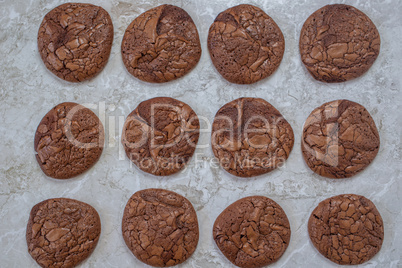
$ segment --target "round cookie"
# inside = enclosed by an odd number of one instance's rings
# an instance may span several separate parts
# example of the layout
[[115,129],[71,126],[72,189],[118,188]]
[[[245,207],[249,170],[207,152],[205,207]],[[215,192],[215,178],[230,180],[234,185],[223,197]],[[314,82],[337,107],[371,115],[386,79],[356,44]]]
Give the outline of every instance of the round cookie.
[[197,29],[192,19],[186,11],[176,6],[165,4],[146,11],[136,18],[127,28],[124,35],[121,46],[122,59],[129,73],[141,80],[153,83],[160,83],[167,82],[182,77],[195,67],[199,60],[201,55],[201,47]]
[[208,37],[208,47],[210,56],[214,65],[217,70],[224,78],[230,82],[240,84],[252,84],[271,75],[279,66],[283,56],[285,47],[285,43],[283,35],[277,24],[261,9],[252,5],[242,4],[228,9],[220,13],[210,27]]
[[166,267],[176,265],[181,263],[188,259],[193,253],[197,247],[199,236],[198,222],[196,213],[191,203],[185,198],[177,193],[161,189],[146,189],[135,193],[129,200],[125,208],[122,223],[122,232],[126,245],[139,260],[149,265],[157,267]]
[[328,82],[343,82],[360,76],[369,69],[376,59],[380,51],[380,36],[375,25],[364,13],[352,6],[342,4],[326,5],[312,14],[306,21],[303,26],[301,31],[299,45],[302,61],[312,76],[319,81]]
[[261,267],[275,262],[282,256],[289,244],[291,233],[289,221],[284,211],[277,203],[270,199],[262,196],[251,196],[239,200],[227,207],[217,218],[214,224],[213,231],[213,237],[218,247],[225,256],[234,264],[239,267],[249,268],[254,267]]
[[197,116],[190,106],[182,102],[172,98],[166,97],[158,97],[141,102],[134,111],[131,112],[127,118],[123,127],[122,139],[122,143],[129,159],[142,170],[148,173],[159,176],[166,176],[177,172],[184,168],[192,156],[196,148],[199,136],[199,121]]
[[90,256],[94,250],[98,242],[101,231],[101,224],[99,216],[96,210],[92,206],[76,200],[63,198],[57,198],[55,199],[49,199],[37,204],[32,208],[27,226],[26,237],[29,253],[38,264],[43,267],[62,267],[66,268],[75,266]]
[[347,178],[353,176],[363,170],[371,163],[378,153],[380,142],[379,134],[374,121],[366,109],[359,104],[348,100],[336,100],[325,104],[313,110],[305,122],[303,130],[301,146],[304,159],[311,170],[320,175],[330,178]]
[[261,98],[240,98],[226,104],[216,113],[212,128],[211,141],[214,154],[223,168],[228,172],[236,176],[245,177],[255,176],[269,172],[282,165],[288,157],[292,149],[294,142],[294,136],[292,128],[276,108]]
[[311,240],[316,249],[324,256],[334,262],[343,265],[356,265],[361,264],[371,259],[380,249],[382,245],[384,237],[384,230],[383,221],[380,214],[373,203],[365,197],[352,194],[345,194],[329,198],[319,203],[310,216],[308,224],[308,231]]
[[44,63],[49,70],[60,78],[72,82],[78,82],[86,80],[93,77],[103,69],[107,62],[110,54],[113,38],[113,26],[112,21],[108,13],[101,7],[89,4],[75,3],[66,3],[55,8],[46,14],[40,26],[38,34],[38,49],[41,57]]
[[90,109],[78,104],[69,102],[65,102],[57,105],[46,114],[41,121],[35,133],[34,145],[34,149],[36,153],[36,158],[42,170],[47,176],[58,179],[67,179],[78,175],[84,172],[94,165],[100,157],[104,146],[104,131],[102,123],[99,119]]

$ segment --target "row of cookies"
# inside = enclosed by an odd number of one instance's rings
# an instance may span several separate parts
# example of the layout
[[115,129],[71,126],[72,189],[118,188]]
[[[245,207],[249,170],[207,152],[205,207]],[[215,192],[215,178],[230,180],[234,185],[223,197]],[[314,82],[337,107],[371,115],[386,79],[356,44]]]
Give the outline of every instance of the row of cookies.
[[[341,82],[355,78],[366,72],[377,58],[380,48],[380,36],[373,22],[362,12],[351,6],[338,4],[325,6],[312,14],[306,21],[301,29],[299,47],[302,61],[313,77],[323,82]],[[182,77],[196,66],[201,56],[201,47],[197,28],[188,13],[179,7],[171,5],[161,5],[145,12],[136,18],[127,28],[121,44],[121,53],[124,64],[129,73],[141,80],[154,83],[166,82]],[[67,3],[55,8],[45,15],[38,32],[38,48],[42,59],[48,69],[62,79],[72,82],[79,82],[93,77],[101,71],[108,61],[113,40],[113,25],[110,16],[103,8],[89,4]],[[209,54],[216,69],[227,81],[239,84],[251,84],[270,76],[279,66],[285,50],[285,39],[278,25],[260,8],[250,5],[239,5],[219,13],[209,30],[208,39]]]
[[[190,201],[177,193],[161,189],[148,189],[135,192],[128,201],[124,210],[122,221],[122,235],[127,246],[140,261],[155,267],[167,267],[179,264],[187,260],[195,252],[199,238],[199,231],[197,215]],[[289,221],[283,209],[275,201],[263,196],[250,196],[241,199],[228,206],[216,219],[213,228],[213,239],[224,256],[235,265],[239,267],[261,267],[277,261],[283,254],[290,243],[291,231]],[[89,257],[98,243],[101,231],[101,222],[97,211],[90,205],[76,200],[64,198],[47,199],[37,204],[32,208],[27,226],[26,237],[29,252],[34,260],[43,267],[73,267]],[[383,221],[380,214],[373,203],[365,197],[352,194],[346,194],[332,197],[320,202],[311,214],[308,223],[308,231],[312,243],[321,254],[335,263],[354,265],[363,263],[371,259],[381,248],[384,237]]]
[[[294,143],[294,134],[291,126],[276,108],[265,100],[258,98],[241,98],[232,101],[221,107],[216,114],[211,128],[211,143],[213,152],[220,165],[231,174],[242,177],[249,177],[264,174],[282,166],[290,154]],[[306,120],[303,130],[301,148],[306,164],[317,174],[331,178],[345,178],[350,177],[365,169],[373,160],[378,152],[380,144],[379,134],[374,121],[367,110],[359,104],[348,100],[337,100],[324,104],[313,111]],[[167,176],[178,172],[186,166],[194,153],[198,142],[200,131],[200,121],[193,109],[188,105],[176,99],[165,97],[158,97],[141,102],[127,117],[123,127],[121,140],[128,158],[141,170],[157,176]],[[43,118],[38,126],[35,134],[34,145],[37,160],[44,173],[48,176],[59,179],[67,179],[83,173],[96,163],[102,152],[104,145],[104,128],[98,117],[89,109],[75,103],[61,103],[49,111]]]

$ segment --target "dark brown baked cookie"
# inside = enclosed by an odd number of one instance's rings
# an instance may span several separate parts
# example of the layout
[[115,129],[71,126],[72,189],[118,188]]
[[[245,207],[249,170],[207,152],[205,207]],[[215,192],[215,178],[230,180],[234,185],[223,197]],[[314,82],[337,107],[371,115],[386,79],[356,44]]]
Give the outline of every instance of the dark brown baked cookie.
[[380,50],[380,36],[373,22],[362,12],[354,7],[342,4],[326,5],[312,14],[306,21],[303,26],[301,31],[299,45],[302,61],[312,76],[319,81],[328,82],[343,82],[360,76],[368,70],[377,58]]
[[352,194],[333,196],[319,203],[310,216],[308,224],[308,230],[311,241],[317,250],[325,257],[336,263],[344,265],[355,265],[364,263],[373,257],[380,249],[382,245],[384,237],[384,232],[383,221],[380,214],[373,203],[365,197]]
[[291,233],[289,221],[284,211],[277,203],[270,199],[263,196],[251,196],[239,200],[227,207],[217,218],[214,224],[213,231],[213,237],[218,247],[221,251],[231,262],[237,266],[246,268],[257,267],[261,267],[272,263],[278,260],[285,251],[289,244]]
[[198,222],[196,213],[191,203],[185,198],[177,193],[161,189],[146,189],[135,193],[129,200],[125,208],[122,223],[122,232],[126,245],[139,260],[149,265],[157,267],[166,267],[176,265],[181,263],[188,259],[193,253],[197,247],[199,236]]
[[200,127],[198,118],[194,111],[186,104],[173,98],[163,97],[158,97],[141,102],[134,111],[129,114],[123,127],[122,142],[128,158],[142,170],[151,174],[161,176],[170,175],[179,171],[187,164],[194,152],[198,141]]
[[224,105],[216,114],[212,127],[211,141],[214,154],[219,161],[220,165],[228,172],[234,175],[242,177],[251,177],[269,172],[282,165],[289,155],[292,149],[294,142],[294,136],[292,128],[276,108],[261,98],[240,98]]
[[99,159],[103,149],[104,143],[104,131],[102,123],[96,115],[89,109],[81,105],[74,103],[66,102],[56,106],[47,113],[40,122],[35,134],[34,145],[34,149],[36,153],[36,158],[43,172],[48,176],[58,179],[67,179],[78,175],[84,172],[94,165]]
[[93,77],[103,69],[107,62],[110,54],[113,38],[113,25],[109,14],[101,7],[89,4],[75,3],[67,3],[59,6],[50,11],[44,18],[38,32],[38,48],[42,59],[48,69],[60,78],[72,82],[79,82]]
[[101,231],[101,224],[99,216],[96,210],[92,206],[76,200],[63,198],[57,198],[55,199],[49,199],[37,204],[32,208],[27,226],[26,237],[29,253],[38,264],[43,267],[64,267],[62,268],[74,267],[88,257],[94,250],[98,242]]
[[224,78],[230,82],[240,84],[249,84],[254,83],[271,75],[279,66],[283,56],[285,47],[285,43],[283,35],[280,29],[273,19],[265,13],[260,8],[250,5],[243,4],[228,9],[220,13],[216,18],[209,30],[208,39],[208,48],[213,63],[217,70]]
[[350,177],[358,173],[367,167],[373,160],[378,152],[380,144],[379,134],[374,121],[366,109],[358,103],[346,100],[335,100],[337,101],[328,102],[317,108],[311,113],[304,124],[301,146],[304,159],[308,166],[317,174],[330,178],[345,178]]
[[186,11],[176,6],[170,5],[161,5],[143,13],[132,22],[127,28],[122,41],[121,51],[124,64],[130,73],[137,78],[147,82],[158,83],[167,82],[182,77],[195,67],[199,60],[201,55],[201,47],[197,29],[192,19]]

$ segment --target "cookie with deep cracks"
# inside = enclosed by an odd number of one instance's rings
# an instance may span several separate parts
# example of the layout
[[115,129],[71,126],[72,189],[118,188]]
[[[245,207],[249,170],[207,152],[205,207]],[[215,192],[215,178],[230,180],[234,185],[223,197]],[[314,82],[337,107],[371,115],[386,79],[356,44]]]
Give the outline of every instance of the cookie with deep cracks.
[[379,33],[376,27],[369,17],[356,8],[348,5],[339,4],[325,6],[313,13],[306,21],[301,29],[299,47],[302,61],[309,72],[315,79],[325,82],[342,82],[356,78],[367,72],[379,55],[381,42]]
[[124,211],[122,222],[122,232],[126,245],[139,260],[149,265],[157,267],[167,267],[176,265],[181,263],[188,259],[193,253],[197,247],[199,236],[199,230],[197,216],[192,204],[184,197],[174,192],[162,189],[147,189],[136,192],[128,201]]
[[374,159],[379,151],[380,139],[377,128],[373,119],[367,110],[360,104],[347,100],[337,100],[326,103],[315,109],[312,112],[306,120],[303,130],[301,146],[303,156],[305,161],[309,168],[319,175],[331,178],[346,178],[351,177],[365,169]]
[[285,46],[285,41],[281,30],[272,18],[259,8],[251,5],[244,4],[232,7],[220,13],[210,27],[208,37],[208,48],[211,59],[216,69],[224,78],[230,82],[240,84],[251,84],[261,80],[273,74],[279,66],[284,54]]
[[36,262],[42,267],[60,267],[67,268],[74,267],[89,257],[94,250],[98,242],[101,231],[101,223],[100,218],[96,210],[88,204],[72,199],[60,198],[46,200],[39,203],[34,206],[31,211],[27,226],[26,235],[26,239],[29,253]]
[[104,147],[104,129],[102,124],[98,117],[89,109],[76,103],[66,102],[57,105],[48,112],[43,118],[39,124],[35,134],[34,143],[34,149],[36,153],[36,158],[39,165],[42,170],[47,176],[58,179],[66,179],[74,177],[88,170],[97,162],[101,155]]
[[381,248],[384,238],[384,228],[383,221],[379,212],[373,203],[368,199],[363,196],[352,194],[344,194],[329,198],[319,203],[310,216],[308,224],[308,230],[311,241],[316,249],[324,256],[335,263],[343,265],[356,265],[361,264],[369,260],[378,253]]
[[189,14],[184,10],[176,6],[165,4],[146,11],[136,18],[127,28],[124,35],[121,46],[122,59],[128,72],[137,78],[144,81],[154,83],[161,83],[174,80],[183,76],[192,70],[199,61],[201,54],[201,47],[198,32],[195,24]]
[[105,66],[109,57],[113,40],[113,26],[111,18],[107,11],[101,7],[90,4],[74,3],[66,3],[55,8],[46,14],[40,26],[37,40],[39,53],[46,67],[54,74],[60,78],[72,82],[80,82],[91,78],[98,74]]
[[226,258],[238,267],[248,268],[265,266],[275,262],[283,255],[289,244],[291,233],[289,221],[284,211],[275,201],[263,196],[250,196],[239,200],[228,206],[217,218],[213,227],[213,237],[218,247]]

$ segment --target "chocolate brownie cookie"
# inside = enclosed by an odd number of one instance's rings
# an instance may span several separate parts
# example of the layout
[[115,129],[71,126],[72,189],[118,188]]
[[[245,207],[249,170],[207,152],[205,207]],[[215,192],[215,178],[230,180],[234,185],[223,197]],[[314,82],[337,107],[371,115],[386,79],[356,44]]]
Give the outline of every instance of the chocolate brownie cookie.
[[153,175],[163,176],[170,175],[179,171],[187,164],[194,152],[198,141],[200,127],[198,118],[194,111],[186,104],[173,98],[163,97],[157,97],[140,103],[135,110],[129,114],[123,127],[122,142],[128,158],[142,170]]
[[361,264],[371,259],[380,249],[382,245],[384,237],[384,232],[383,221],[380,214],[373,203],[365,197],[352,194],[345,194],[332,197],[320,202],[311,215],[308,224],[308,230],[311,241],[317,250],[325,257],[336,263],[344,265],[354,265]]
[[36,153],[36,158],[42,170],[47,176],[58,179],[67,179],[78,175],[84,172],[94,165],[99,159],[103,149],[104,141],[104,131],[102,123],[96,115],[90,110],[76,103],[66,102],[56,106],[47,113],[40,122],[35,134],[34,145],[34,149]]
[[284,211],[277,203],[270,199],[262,196],[251,196],[239,200],[229,206],[219,215],[214,224],[213,231],[213,237],[218,247],[221,251],[231,262],[237,266],[246,268],[257,267],[261,267],[272,263],[278,260],[285,251],[289,244],[291,233],[289,221]]
[[367,167],[373,160],[378,152],[380,144],[379,134],[374,121],[366,109],[359,104],[348,100],[335,100],[337,101],[328,102],[317,108],[311,113],[304,124],[301,146],[304,159],[308,166],[317,174],[330,178],[345,178],[350,177],[358,173]]
[[122,231],[125,242],[128,247],[139,260],[149,265],[157,267],[166,267],[176,265],[181,263],[188,259],[193,253],[197,247],[199,236],[198,222],[196,213],[191,203],[185,198],[177,193],[161,189],[146,189],[135,193],[129,200],[125,208],[122,223]]
[[254,83],[271,75],[279,66],[283,56],[285,47],[285,43],[283,35],[280,29],[273,19],[265,13],[260,8],[250,5],[243,4],[228,9],[220,13],[216,18],[209,30],[208,39],[208,47],[211,59],[218,72],[229,82],[240,84],[249,84]]
[[336,4],[334,5],[327,5],[313,13],[305,22],[301,30],[299,46],[302,60],[307,69],[314,78],[320,81],[327,82],[343,82],[360,76],[369,69],[376,59],[380,51],[380,36],[373,22],[362,12],[354,7],[342,4]]
[[113,38],[113,25],[109,14],[101,7],[89,4],[73,3],[66,3],[55,8],[46,14],[39,29],[38,36],[38,48],[42,59],[48,69],[60,78],[72,82],[79,82],[93,77],[103,69],[107,62],[110,54]]
[[49,199],[37,204],[32,208],[26,231],[26,237],[29,253],[38,264],[43,267],[61,267],[66,268],[75,266],[90,256],[94,250],[98,242],[101,231],[101,224],[99,216],[96,210],[92,206],[76,200],[63,198],[57,198],[55,199]]
[[242,177],[251,177],[269,172],[282,165],[289,155],[292,149],[294,142],[294,136],[292,128],[277,109],[263,99],[255,98],[240,98],[224,105],[217,113],[213,122],[211,139],[213,152],[222,167],[228,172],[234,175]]
[[192,19],[186,11],[176,6],[170,5],[162,5],[144,12],[132,22],[127,28],[122,41],[121,51],[124,64],[129,72],[137,78],[147,82],[158,83],[167,82],[182,77],[195,67],[199,60],[201,55],[201,47],[197,29]]

